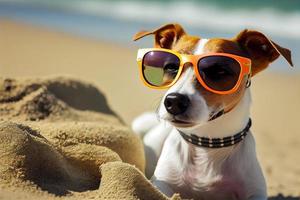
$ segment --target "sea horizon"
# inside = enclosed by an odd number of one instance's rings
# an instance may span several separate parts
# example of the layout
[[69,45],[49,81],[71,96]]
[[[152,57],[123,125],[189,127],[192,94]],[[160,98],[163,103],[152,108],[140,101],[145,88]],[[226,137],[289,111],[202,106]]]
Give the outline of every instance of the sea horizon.
[[[297,67],[300,63],[300,58],[296,54],[300,49],[300,26],[296,26],[300,19],[300,13],[299,4],[289,7],[272,6],[267,8],[263,6],[258,9],[256,5],[249,4],[247,8],[237,5],[229,7],[225,5],[216,7],[202,0],[182,2],[176,1],[104,1],[84,1],[75,0],[71,2],[66,0],[60,1],[54,0],[50,1],[26,0],[28,1],[14,0],[0,0],[0,19],[8,19],[47,28],[53,30],[69,33],[82,37],[111,42],[132,47],[144,47],[152,45],[152,37],[137,43],[132,42],[132,36],[138,31],[144,29],[153,29],[165,23],[176,22],[182,24],[188,33],[206,38],[219,37],[229,38],[233,37],[240,31],[246,28],[259,30],[266,34],[274,41],[284,47],[291,49],[295,68],[291,69],[283,59],[276,61],[271,69],[290,73],[288,72],[300,71]],[[215,0],[211,2],[216,2],[219,0]]]

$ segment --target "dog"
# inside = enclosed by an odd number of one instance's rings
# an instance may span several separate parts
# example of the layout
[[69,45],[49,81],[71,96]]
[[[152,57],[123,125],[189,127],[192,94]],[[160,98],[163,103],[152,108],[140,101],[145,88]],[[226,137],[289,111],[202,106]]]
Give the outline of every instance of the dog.
[[250,72],[241,78],[241,82],[235,92],[228,94],[217,94],[206,89],[198,80],[192,63],[184,67],[177,81],[169,87],[160,104],[157,112],[144,113],[133,121],[132,126],[133,131],[143,139],[147,163],[146,172],[147,177],[152,177],[152,183],[161,191],[168,196],[178,193],[184,198],[219,200],[235,199],[240,200],[266,200],[267,196],[265,179],[256,156],[255,141],[250,129],[251,123],[249,110],[251,102],[250,86],[251,78],[263,70],[281,55],[293,67],[290,50],[280,46],[258,31],[252,30],[243,30],[231,39],[214,38],[208,39],[190,35],[178,24],[168,24],[151,31],[140,31],[134,37],[135,41],[149,35],[154,35],[155,41],[155,48],[175,52],[181,55],[201,55],[222,53],[239,56],[251,60]]

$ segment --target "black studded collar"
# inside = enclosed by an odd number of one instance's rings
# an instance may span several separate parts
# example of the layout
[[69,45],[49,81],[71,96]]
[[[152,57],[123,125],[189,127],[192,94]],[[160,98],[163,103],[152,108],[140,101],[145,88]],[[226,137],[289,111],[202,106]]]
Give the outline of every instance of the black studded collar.
[[243,130],[239,132],[234,135],[222,138],[216,138],[200,137],[193,134],[189,135],[186,134],[180,131],[179,132],[185,141],[199,147],[218,148],[226,147],[231,146],[238,143],[243,140],[246,136],[252,124],[251,119],[250,117],[249,120],[246,126]]

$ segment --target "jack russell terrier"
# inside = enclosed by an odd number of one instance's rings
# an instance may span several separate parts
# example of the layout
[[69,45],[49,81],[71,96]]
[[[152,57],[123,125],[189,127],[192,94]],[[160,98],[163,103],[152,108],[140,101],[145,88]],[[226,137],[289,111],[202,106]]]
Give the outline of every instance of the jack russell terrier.
[[134,37],[134,41],[153,34],[155,38],[155,48],[139,49],[137,59],[142,79],[147,86],[156,89],[168,88],[156,113],[146,113],[135,119],[132,125],[133,130],[143,138],[147,162],[146,173],[148,177],[152,176],[152,183],[167,196],[171,196],[175,193],[179,193],[183,198],[228,200],[232,199],[243,200],[247,199],[260,200],[267,200],[265,180],[256,156],[255,143],[254,138],[250,130],[251,122],[249,111],[251,102],[250,88],[250,78],[266,68],[272,62],[282,55],[292,67],[291,52],[267,38],[263,33],[252,30],[244,30],[232,39],[213,38],[209,39],[188,35],[179,24],[168,24],[153,31],[140,31]]

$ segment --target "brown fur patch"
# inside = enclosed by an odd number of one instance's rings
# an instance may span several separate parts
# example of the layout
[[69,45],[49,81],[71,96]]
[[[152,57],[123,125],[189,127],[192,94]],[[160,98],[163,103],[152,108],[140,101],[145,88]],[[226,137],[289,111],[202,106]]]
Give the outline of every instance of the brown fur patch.
[[197,44],[200,39],[199,37],[187,35],[184,35],[179,39],[173,47],[172,50],[176,51],[182,54],[193,54],[194,51]]
[[209,39],[205,46],[204,47],[204,52],[207,53],[217,52],[220,53],[227,53],[234,54],[239,56],[248,57],[248,53],[243,50],[242,49],[237,42],[230,40],[226,39],[222,39],[214,38],[213,39]]
[[[244,77],[242,82],[240,86],[236,92],[231,94],[223,95],[217,94],[209,91],[204,88],[199,82],[196,77],[195,75],[194,78],[194,84],[197,89],[201,95],[205,100],[208,106],[212,108],[222,107],[225,109],[225,113],[235,107],[242,98],[244,94],[245,90],[245,86],[247,81],[247,77]],[[220,53],[228,53],[237,55],[247,57],[247,53],[243,50],[240,47],[237,42],[225,39],[220,39],[214,38],[214,39],[207,40],[209,41],[205,44],[203,51],[205,53],[213,53],[211,52]]]

